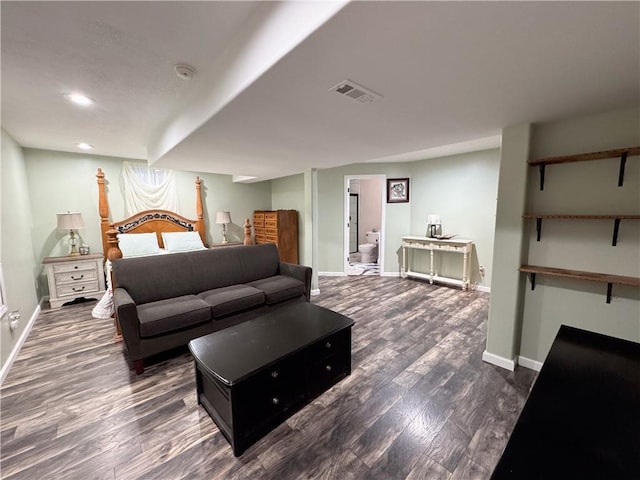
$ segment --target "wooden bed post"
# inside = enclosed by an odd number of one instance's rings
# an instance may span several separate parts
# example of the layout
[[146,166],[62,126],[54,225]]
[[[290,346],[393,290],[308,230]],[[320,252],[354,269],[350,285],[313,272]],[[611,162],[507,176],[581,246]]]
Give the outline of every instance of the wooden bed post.
[[109,221],[109,209],[105,186],[105,175],[101,168],[98,168],[96,173],[99,194],[98,205],[100,220],[101,235],[103,246],[103,254],[106,259],[107,257],[109,246],[107,242],[107,233],[111,228]]
[[207,245],[206,238],[205,223],[203,217],[203,207],[201,191],[201,185],[202,181],[198,175],[195,182],[196,190],[196,229],[200,236],[203,242],[203,244]]
[[251,245],[254,243],[252,238],[251,229],[251,225],[249,219],[250,218],[245,218],[244,231],[244,245]]

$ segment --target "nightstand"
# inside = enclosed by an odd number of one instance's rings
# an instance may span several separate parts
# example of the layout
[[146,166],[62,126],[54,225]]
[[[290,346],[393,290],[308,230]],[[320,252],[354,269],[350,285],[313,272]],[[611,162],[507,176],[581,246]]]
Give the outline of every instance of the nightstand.
[[52,309],[60,308],[65,303],[84,297],[89,297],[99,299],[105,292],[105,279],[103,267],[103,254],[90,254],[88,255],[52,257],[46,257],[42,262],[46,269],[49,291],[49,302]]

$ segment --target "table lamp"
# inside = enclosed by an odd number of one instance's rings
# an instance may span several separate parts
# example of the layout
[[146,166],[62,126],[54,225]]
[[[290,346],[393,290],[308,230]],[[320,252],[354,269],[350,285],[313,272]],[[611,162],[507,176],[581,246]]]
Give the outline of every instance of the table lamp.
[[86,228],[81,213],[74,212],[76,213],[66,212],[68,213],[61,213],[57,214],[57,230],[62,231],[70,231],[70,236],[69,243],[71,248],[69,256],[76,256],[80,254],[77,247],[77,241],[74,230]]
[[223,238],[222,243],[224,244],[228,243],[226,236],[226,224],[231,223],[230,212],[228,211],[218,211],[216,214],[216,224],[222,224],[222,228]]

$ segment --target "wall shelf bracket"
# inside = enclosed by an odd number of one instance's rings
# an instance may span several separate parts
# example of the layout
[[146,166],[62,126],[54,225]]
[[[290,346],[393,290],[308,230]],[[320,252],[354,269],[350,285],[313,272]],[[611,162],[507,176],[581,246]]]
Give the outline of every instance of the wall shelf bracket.
[[544,190],[545,170],[545,165],[544,163],[539,165],[540,183],[540,189],[541,191]]
[[537,216],[536,221],[537,240],[539,242],[541,238],[541,231],[542,221],[542,217],[538,217]]
[[618,186],[621,187],[623,186],[624,177],[625,169],[627,158],[629,152],[625,151],[621,156],[620,161],[620,165],[618,182]]
[[613,284],[611,283],[607,283],[607,292],[606,303],[609,304],[611,303],[612,289]]
[[613,237],[612,242],[612,246],[616,246],[617,244],[618,235],[620,223],[621,218],[615,218],[614,221]]
[[529,273],[529,274],[531,285],[531,289],[532,291],[535,290],[536,282],[536,273],[533,272]]

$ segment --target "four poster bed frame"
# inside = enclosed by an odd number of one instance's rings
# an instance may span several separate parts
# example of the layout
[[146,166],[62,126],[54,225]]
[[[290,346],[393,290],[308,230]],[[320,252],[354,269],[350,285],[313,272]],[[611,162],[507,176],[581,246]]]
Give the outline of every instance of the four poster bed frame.
[[102,242],[105,259],[112,260],[123,257],[119,247],[117,235],[121,233],[156,233],[157,238],[160,248],[164,248],[161,232],[174,232],[197,231],[202,240],[203,244],[207,245],[201,193],[201,181],[198,176],[195,181],[196,197],[196,220],[189,219],[174,212],[163,210],[147,210],[139,212],[123,220],[114,222],[109,222],[109,206],[107,198],[105,183],[105,174],[99,167],[96,174],[99,194],[98,203]]

